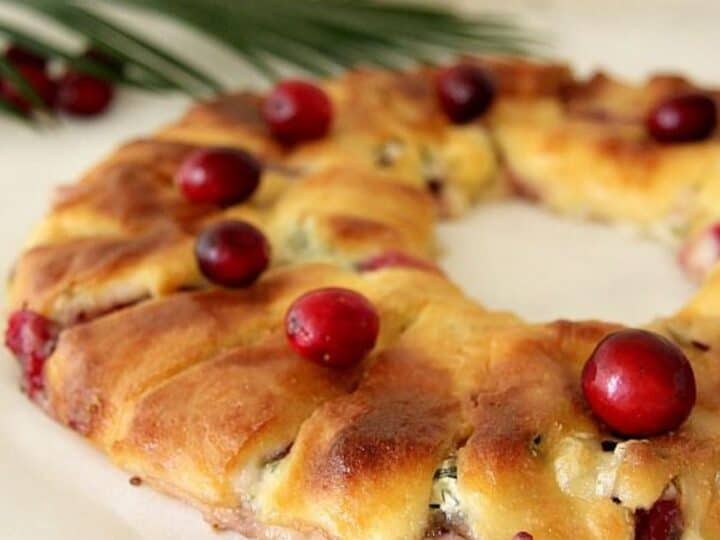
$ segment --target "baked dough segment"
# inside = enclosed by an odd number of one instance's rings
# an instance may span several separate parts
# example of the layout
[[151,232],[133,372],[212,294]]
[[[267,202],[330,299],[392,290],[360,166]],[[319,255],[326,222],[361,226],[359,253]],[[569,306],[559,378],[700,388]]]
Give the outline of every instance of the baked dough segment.
[[433,368],[416,348],[399,345],[383,351],[357,391],[345,397],[330,401],[318,410],[304,425],[287,459],[266,475],[258,501],[259,513],[263,521],[300,530],[322,529],[330,536],[349,540],[422,538],[429,525],[429,504],[434,471],[452,445],[460,418],[460,403],[452,394],[451,378],[441,369]]
[[[259,115],[260,97],[244,94],[240,97],[223,96],[213,103],[197,105],[181,123],[180,135],[171,130],[154,139],[141,139],[123,146],[86,174],[79,183],[62,189],[54,207],[33,236],[31,246],[37,247],[21,257],[9,294],[14,309],[24,305],[67,324],[148,298],[205,286],[191,254],[194,236],[207,222],[225,217],[245,219],[265,230],[275,247],[276,263],[327,258],[348,267],[364,257],[389,249],[426,257],[433,256],[432,229],[434,218],[425,180],[431,180],[443,214],[453,213],[477,195],[495,172],[495,154],[484,126],[451,126],[436,105],[433,86],[434,70],[426,68],[404,73],[363,70],[324,83],[337,105],[336,135],[289,151],[273,144]],[[172,181],[180,162],[199,144],[230,144],[254,151],[267,163],[260,190],[249,202],[220,212],[208,206],[187,204]],[[502,64],[502,92],[540,92],[541,73],[558,72],[554,79],[562,80],[563,69],[547,67],[531,69],[529,64],[521,71],[530,74],[522,78]],[[214,133],[221,139],[207,139]]]
[[299,270],[279,270],[269,275],[255,287],[240,291],[215,290],[204,292],[180,294],[142,304],[68,329],[62,333],[56,350],[47,363],[46,373],[50,411],[62,422],[85,434],[102,446],[109,446],[125,427],[122,421],[137,399],[143,394],[194,364],[204,361],[229,348],[249,346],[280,327],[283,313],[289,303],[302,292],[323,285],[353,285],[353,276],[329,265],[309,265]]
[[433,231],[436,218],[432,200],[425,192],[412,187],[394,183],[372,171],[349,167],[334,166],[317,172],[296,183],[278,201],[268,221],[268,230],[279,261],[291,261],[315,259],[339,259],[341,263],[348,264],[386,250],[398,250],[422,257],[430,257],[434,254]]
[[214,211],[213,207],[206,205],[188,205],[174,186],[173,176],[182,161],[194,148],[187,145],[142,139],[121,146],[103,161],[85,173],[78,182],[60,187],[56,193],[49,213],[32,234],[29,246],[45,245],[88,236],[117,236],[138,234],[160,224],[173,223],[180,228],[192,231],[194,225]]
[[[698,402],[687,423],[676,432],[655,438],[618,441],[593,419],[583,402],[579,382],[582,365],[602,336],[617,328],[609,324],[560,322],[534,327],[517,327],[493,336],[493,355],[484,383],[473,396],[472,435],[458,455],[458,511],[474,535],[491,540],[506,538],[523,529],[540,539],[589,538],[634,538],[634,510],[648,508],[663,496],[675,496],[682,510],[686,534],[696,534],[703,538],[713,538],[718,532],[718,486],[714,479],[720,467],[720,434],[713,419],[718,415],[720,379],[714,366],[718,359],[717,353],[698,349],[678,337],[679,327],[673,319],[657,323],[653,330],[668,333],[685,348],[698,380]],[[617,442],[603,450],[602,440]]]
[[229,349],[184,371],[141,397],[135,406],[125,435],[109,448],[110,457],[122,467],[182,496],[189,497],[203,504],[230,507],[251,503],[263,468],[281,456],[293,441],[301,423],[324,401],[350,391],[362,371],[358,369],[338,371],[301,359],[287,346],[283,332],[277,330],[256,343]]
[[47,315],[65,325],[73,324],[134,303],[152,296],[166,295],[182,289],[202,286],[203,282],[198,273],[192,253],[193,237],[169,225],[157,228],[141,235],[129,237],[90,237],[74,239],[59,243],[35,247],[24,253],[15,268],[10,289],[10,305],[17,309],[22,306]]
[[[488,312],[458,294],[440,294],[430,299],[418,310],[412,322],[397,340],[381,352],[355,392],[326,403],[304,424],[287,458],[264,478],[257,504],[260,517],[265,522],[301,530],[324,530],[332,537],[352,539],[398,539],[431,537],[448,524],[430,507],[436,470],[469,433],[465,395],[468,373],[465,368],[469,363],[480,362],[494,330],[521,324],[517,318],[509,314]],[[390,269],[379,274],[401,273]]]
[[434,93],[434,70],[426,68],[406,72],[360,69],[320,83],[328,93],[335,110],[332,131],[326,138],[294,147],[282,147],[273,142],[262,120],[262,96],[245,93],[227,95],[196,105],[178,123],[165,127],[156,134],[159,138],[196,144],[221,144],[249,149],[268,159],[281,162],[290,170],[304,174],[341,164],[379,171],[393,181],[412,184],[420,189],[427,189],[428,182],[433,182],[443,213],[458,216],[469,204],[492,186],[496,170],[496,157],[486,130],[480,125],[454,126],[448,122],[437,105]]
[[720,158],[720,140],[716,137],[704,142],[668,145],[656,142],[645,135],[644,114],[657,102],[676,93],[694,89],[690,83],[678,77],[655,76],[641,85],[629,85],[598,74],[586,81],[575,82],[559,88],[556,95],[528,97],[507,97],[494,106],[489,122],[512,186],[522,194],[535,198],[554,210],[570,215],[633,223],[664,239],[676,241],[686,235],[688,229],[698,218],[694,216],[697,194],[709,182],[717,182]]
[[274,160],[286,155],[286,149],[272,138],[262,117],[262,96],[251,92],[237,92],[221,95],[211,100],[194,104],[180,120],[159,130],[156,134],[156,138],[199,145],[238,147],[254,153],[264,160]]
[[387,177],[352,167],[335,167],[295,181],[291,188],[283,187],[278,193],[259,193],[247,203],[225,209],[189,203],[182,198],[172,179],[189,146],[151,140],[137,142],[120,149],[106,164],[96,167],[80,182],[66,189],[34,237],[35,246],[22,254],[10,285],[10,303],[15,309],[24,306],[47,315],[67,325],[151,297],[158,297],[182,290],[202,288],[208,285],[196,265],[193,249],[197,232],[213,221],[229,218],[246,220],[263,230],[271,243],[275,265],[323,258],[347,266],[387,248],[426,257],[432,257],[435,214],[431,197],[422,191],[390,181]]
[[318,367],[292,354],[284,339],[283,316],[290,302],[305,291],[324,286],[345,286],[365,293],[377,307],[382,320],[378,349],[388,346],[410,325],[415,313],[432,298],[461,298],[461,293],[440,275],[413,270],[377,272],[364,277],[326,264],[292,266],[272,271],[253,287],[243,291],[215,291],[177,295],[146,303],[65,331],[46,369],[49,410],[61,421],[89,437],[123,467],[172,492],[208,505],[232,507],[252,501],[263,465],[290,445],[301,424],[321,402],[352,390],[363,369],[342,371]]
[[106,160],[91,170],[76,184],[61,188],[50,212],[32,236],[29,248],[18,261],[9,289],[10,304],[15,308],[24,306],[49,316],[67,325],[143,299],[203,285],[191,252],[196,230],[217,210],[206,205],[189,205],[179,194],[173,183],[173,173],[191,148],[185,145],[143,140],[122,146]]
[[583,408],[579,383],[582,364],[598,340],[614,328],[610,325],[559,322],[545,327],[522,327],[495,334],[487,369],[471,398],[473,406],[471,417],[473,431],[466,445],[459,451],[457,477],[458,510],[473,536],[490,540],[510,538],[519,531],[525,531],[542,540],[573,538],[594,539],[629,539],[633,537],[633,522],[629,512],[611,501],[612,494],[597,495],[594,473],[605,466],[609,458],[602,452],[598,427]]

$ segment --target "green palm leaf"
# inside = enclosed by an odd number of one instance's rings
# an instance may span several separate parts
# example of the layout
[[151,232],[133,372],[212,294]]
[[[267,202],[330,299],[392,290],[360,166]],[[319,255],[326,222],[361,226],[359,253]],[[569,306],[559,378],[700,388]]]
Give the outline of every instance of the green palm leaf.
[[[530,33],[507,19],[492,15],[465,17],[446,8],[415,1],[341,0],[99,0],[91,3],[68,0],[0,0],[0,4],[16,4],[55,24],[98,49],[122,62],[122,70],[114,70],[98,61],[0,19],[0,36],[45,56],[60,59],[73,68],[118,82],[153,91],[174,90],[200,96],[220,91],[222,86],[208,73],[169,51],[150,36],[117,21],[103,8],[120,4],[172,18],[202,33],[239,54],[254,70],[267,80],[279,78],[278,66],[287,65],[311,75],[325,76],[344,68],[362,64],[396,68],[412,61],[431,62],[456,51],[527,54],[537,50],[539,43]],[[40,98],[8,62],[0,60],[0,76],[9,80],[30,103],[41,106]],[[5,105],[0,108],[0,115],[13,109]]]

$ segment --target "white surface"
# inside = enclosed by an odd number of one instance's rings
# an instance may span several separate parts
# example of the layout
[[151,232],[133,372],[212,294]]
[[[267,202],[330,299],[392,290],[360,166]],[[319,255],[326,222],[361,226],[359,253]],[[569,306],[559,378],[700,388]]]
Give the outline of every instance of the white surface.
[[[677,308],[693,290],[675,267],[673,255],[665,248],[616,230],[561,220],[529,207],[513,204],[480,208],[461,223],[441,226],[440,235],[447,249],[443,262],[451,276],[489,307],[514,310],[532,319],[567,317],[601,317],[636,323]],[[49,421],[16,391],[15,365],[3,350],[0,369],[0,538],[9,540],[102,539],[197,540],[217,538],[195,512],[146,488],[130,488],[126,475],[110,466],[103,457],[73,434]],[[515,12],[540,29],[551,30],[555,37],[555,52],[586,71],[599,65],[633,78],[658,69],[680,70],[711,82],[720,83],[720,66],[715,57],[720,45],[716,24],[720,17],[720,4],[715,2],[669,0],[585,2],[529,0],[507,0],[495,8]],[[36,222],[47,205],[52,186],[71,179],[122,140],[145,132],[179,115],[186,103],[185,98],[151,96],[123,91],[113,112],[99,122],[73,123],[39,134],[0,119],[0,194],[0,272],[8,269],[32,223]],[[220,78],[240,84],[249,80],[239,63],[198,38],[164,23],[143,21],[177,51],[192,51],[199,64],[212,55],[212,68]],[[493,2],[456,1],[477,10]]]
[[518,202],[495,204],[479,208],[460,222],[441,224],[439,234],[445,250],[441,262],[455,282],[460,283],[468,293],[489,308],[511,310],[535,321],[562,318],[584,319],[595,318],[633,324],[645,323],[659,315],[669,315],[687,300],[694,288],[684,276],[669,249],[630,231],[589,223],[560,219],[539,208]]

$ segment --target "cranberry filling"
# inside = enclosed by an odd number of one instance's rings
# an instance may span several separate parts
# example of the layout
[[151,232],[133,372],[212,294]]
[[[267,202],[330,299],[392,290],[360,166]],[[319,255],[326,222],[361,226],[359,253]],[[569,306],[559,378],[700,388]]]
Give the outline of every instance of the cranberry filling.
[[676,501],[671,499],[663,499],[658,501],[648,510],[637,510],[635,514],[635,540],[680,540],[683,530],[683,518],[681,510]]
[[712,269],[720,259],[720,223],[715,223],[690,240],[683,246],[678,255],[678,260],[680,265],[691,278],[697,281],[702,280]]
[[368,272],[393,267],[402,267],[419,269],[437,273],[442,273],[434,263],[403,253],[405,252],[389,250],[359,262],[357,265],[358,270],[362,272]]
[[22,386],[23,391],[33,398],[44,389],[43,370],[46,361],[55,349],[60,327],[53,321],[35,312],[25,309],[13,313],[9,320],[5,338],[6,345],[13,353],[20,363],[23,371]]
[[86,311],[81,311],[75,315],[71,323],[72,324],[82,324],[107,315],[120,311],[124,309],[138,304],[149,298],[149,296],[145,296],[132,300],[115,304],[109,306]]

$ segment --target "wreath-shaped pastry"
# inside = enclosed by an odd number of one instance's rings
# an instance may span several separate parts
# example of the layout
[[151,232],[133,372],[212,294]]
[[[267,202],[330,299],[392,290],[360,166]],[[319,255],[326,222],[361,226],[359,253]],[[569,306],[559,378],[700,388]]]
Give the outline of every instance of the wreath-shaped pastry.
[[[23,367],[22,389],[54,418],[82,434],[133,475],[200,508],[212,525],[254,538],[415,539],[434,537],[492,540],[720,538],[720,273],[711,271],[720,252],[720,140],[713,135],[718,95],[673,76],[658,76],[632,87],[601,75],[578,81],[566,67],[518,60],[463,58],[454,67],[398,73],[364,69],[316,84],[287,80],[267,95],[231,94],[194,106],[179,122],[120,148],[76,183],[63,188],[13,270],[9,285],[12,310],[6,340]],[[434,264],[433,226],[437,217],[456,217],[477,200],[522,195],[565,214],[633,224],[679,247],[683,266],[706,283],[683,310],[640,331],[595,321],[528,324],[512,314],[487,311],[463,295]]]

